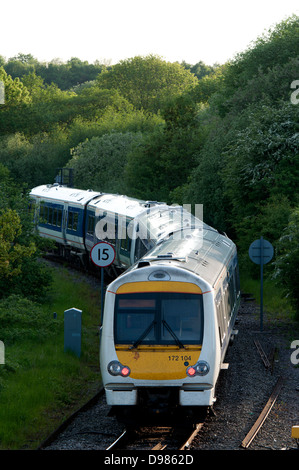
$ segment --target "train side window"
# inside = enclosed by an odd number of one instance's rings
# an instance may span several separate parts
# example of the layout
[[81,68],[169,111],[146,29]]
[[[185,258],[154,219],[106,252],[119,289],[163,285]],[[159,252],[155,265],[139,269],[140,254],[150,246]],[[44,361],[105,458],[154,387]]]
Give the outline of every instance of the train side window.
[[72,229],[73,231],[77,231],[78,225],[78,214],[79,213],[75,212],[73,214],[73,225]]
[[89,215],[88,217],[87,230],[87,234],[92,235],[94,234],[95,228],[95,216],[93,215]]
[[68,230],[72,230],[73,224],[73,212],[69,212],[68,215]]
[[228,283],[228,302],[230,310],[230,315],[232,315],[234,311],[235,302],[236,298],[235,286],[234,281],[234,277],[231,271],[230,270],[230,275]]
[[52,224],[53,226],[57,226],[57,212],[58,212],[56,208],[54,208],[53,211],[53,219]]
[[128,225],[130,224],[131,220],[132,219],[126,219],[126,225],[127,226],[123,227],[122,233],[121,246],[121,250],[126,252],[130,252],[131,248],[131,244],[132,242],[128,229]]
[[148,250],[147,248],[143,242],[143,240],[138,237],[137,236],[135,247],[135,253],[134,257],[135,261],[139,260],[140,259],[146,254]]
[[40,225],[41,224],[45,224],[47,219],[47,213],[48,209],[43,202],[40,203],[39,220]]
[[230,307],[229,298],[229,289],[228,280],[226,277],[223,282],[223,287],[222,285],[223,291],[224,307],[226,315],[227,315],[227,323],[230,316],[231,311]]
[[68,217],[68,230],[73,231],[77,231],[78,225],[79,216],[78,212],[70,211],[69,210]]
[[58,209],[57,212],[57,227],[61,227],[62,221],[62,209]]
[[48,221],[47,221],[49,225],[52,225],[53,223],[53,209],[54,208],[50,207],[48,209]]
[[225,334],[225,321],[226,319],[224,310],[223,306],[222,295],[221,289],[219,289],[215,300],[218,323],[220,341],[221,345],[222,345]]

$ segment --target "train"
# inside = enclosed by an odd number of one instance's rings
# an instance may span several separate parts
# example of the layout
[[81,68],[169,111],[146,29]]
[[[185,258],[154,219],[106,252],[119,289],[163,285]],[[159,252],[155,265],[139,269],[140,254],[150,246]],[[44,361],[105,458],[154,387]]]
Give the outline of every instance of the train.
[[240,286],[237,249],[232,240],[190,213],[182,206],[170,206],[162,202],[138,200],[130,197],[64,187],[58,184],[38,186],[30,192],[35,220],[40,236],[53,240],[60,256],[74,259],[84,266],[89,265],[91,248],[99,241],[108,241],[114,248],[116,254],[112,267],[114,278],[106,288],[103,321],[101,328],[100,351],[100,370],[107,403],[114,409],[150,409],[154,410],[191,408],[200,409],[212,406],[216,400],[216,387],[221,369],[227,368],[225,356],[232,337],[236,334],[235,325],[240,302]]

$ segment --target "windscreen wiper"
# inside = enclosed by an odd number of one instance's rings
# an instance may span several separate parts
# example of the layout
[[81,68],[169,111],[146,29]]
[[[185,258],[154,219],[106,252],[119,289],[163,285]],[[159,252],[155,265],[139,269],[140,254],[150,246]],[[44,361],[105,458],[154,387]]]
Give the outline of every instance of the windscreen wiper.
[[186,349],[182,342],[179,339],[170,326],[166,321],[166,320],[163,319],[162,322],[163,324],[174,339],[177,345],[181,348]]
[[133,344],[129,349],[131,350],[132,349],[136,348],[149,333],[153,327],[157,322],[155,320],[151,322],[151,323],[146,329]]

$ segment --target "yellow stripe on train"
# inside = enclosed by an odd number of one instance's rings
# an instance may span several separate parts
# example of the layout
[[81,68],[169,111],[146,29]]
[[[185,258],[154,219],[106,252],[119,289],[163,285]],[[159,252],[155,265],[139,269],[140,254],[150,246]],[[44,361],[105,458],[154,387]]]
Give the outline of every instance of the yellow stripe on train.
[[117,294],[131,293],[148,292],[168,292],[187,293],[202,294],[200,287],[193,283],[172,281],[143,281],[139,282],[133,282],[124,284],[120,286],[117,290]]

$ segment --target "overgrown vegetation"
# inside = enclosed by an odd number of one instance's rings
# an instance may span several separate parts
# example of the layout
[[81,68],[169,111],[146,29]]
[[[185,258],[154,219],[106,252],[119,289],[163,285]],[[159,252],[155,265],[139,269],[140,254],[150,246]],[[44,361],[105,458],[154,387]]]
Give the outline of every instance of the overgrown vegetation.
[[[68,414],[93,395],[99,389],[100,381],[98,357],[99,347],[99,295],[87,284],[69,274],[67,270],[56,268],[53,272],[53,284],[45,305],[39,305],[23,297],[13,295],[0,301],[0,312],[1,338],[5,345],[5,364],[0,366],[0,449],[36,448],[40,442],[62,422]],[[75,306],[82,310],[82,353],[80,359],[71,353],[64,353],[64,310]]]

